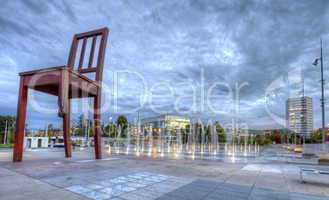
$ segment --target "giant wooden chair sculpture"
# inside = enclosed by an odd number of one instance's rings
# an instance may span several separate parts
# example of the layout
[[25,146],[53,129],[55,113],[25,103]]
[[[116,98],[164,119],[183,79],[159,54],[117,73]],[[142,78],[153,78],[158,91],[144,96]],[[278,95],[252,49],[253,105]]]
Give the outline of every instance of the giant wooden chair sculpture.
[[[28,90],[29,88],[49,94],[58,96],[59,110],[59,116],[63,118],[63,134],[66,157],[71,157],[70,126],[70,99],[75,98],[86,98],[84,97],[94,98],[94,136],[95,156],[96,160],[101,158],[101,139],[100,118],[101,88],[102,76],[108,32],[107,28],[100,29],[84,33],[74,35],[68,59],[67,65],[20,73],[20,83],[18,100],[16,124],[15,135],[15,141],[13,155],[13,161],[18,162],[22,160],[23,154],[23,147],[25,124]],[[86,52],[86,47],[88,42],[91,42],[88,65],[84,67],[84,60]],[[84,75],[87,73],[94,73],[95,78],[93,80]],[[95,58],[95,50],[97,46],[99,47],[96,60]],[[76,55],[80,56],[79,58],[79,62],[76,62]],[[75,70],[75,63],[79,64]],[[77,52],[79,48],[81,51]]]

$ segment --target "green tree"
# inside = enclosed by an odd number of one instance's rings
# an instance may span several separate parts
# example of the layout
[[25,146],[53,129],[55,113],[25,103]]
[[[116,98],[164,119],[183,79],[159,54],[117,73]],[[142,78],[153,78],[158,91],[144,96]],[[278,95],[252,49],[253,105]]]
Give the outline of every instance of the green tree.
[[197,122],[194,124],[195,136],[195,138],[197,142],[201,142],[202,140],[202,135],[204,131],[204,128],[202,124],[203,123]]
[[48,124],[47,129],[47,137],[50,138],[53,136],[53,124],[49,123],[51,124]]
[[[13,116],[0,116],[0,143],[5,143],[8,141],[12,143],[13,141],[14,140],[10,138],[13,138],[13,133],[15,121],[15,117]],[[7,141],[5,141],[4,142],[5,136],[5,131],[7,134]]]
[[214,127],[211,125],[209,125],[205,127],[205,137],[206,141],[209,141],[207,142],[211,141],[212,133],[213,130],[210,130]]
[[92,125],[90,125],[88,130],[89,134],[89,137],[94,137],[94,126]]
[[272,141],[270,135],[257,135],[256,134],[255,139],[256,144],[261,145],[268,145],[272,143]]
[[184,129],[183,127],[181,131],[182,133],[182,140],[184,144],[186,144],[188,140],[188,136],[190,133],[190,124],[187,124]]
[[314,143],[322,143],[322,133],[321,129],[319,129],[315,131],[311,134],[311,142]]
[[260,135],[256,135],[255,139],[255,143],[261,145],[263,145],[263,137]]
[[224,128],[221,126],[219,122],[216,122],[215,124],[215,128],[216,132],[218,135],[218,142],[221,143],[225,143],[226,141],[226,136]]
[[120,131],[121,131],[121,137],[126,137],[127,134],[126,134],[128,126],[128,121],[126,117],[127,116],[121,115],[117,118],[116,125],[117,123],[117,130]]
[[78,119],[78,121],[74,128],[74,132],[76,136],[85,136],[86,132],[87,125],[85,115],[83,114],[81,114]]
[[112,122],[108,123],[104,128],[104,135],[106,135],[108,137],[115,138],[117,135],[117,129],[116,124],[115,124]]
[[81,114],[78,119],[75,125],[72,126],[72,131],[74,131],[74,135],[76,136],[80,136],[84,137],[86,134],[88,129],[90,138],[93,134],[93,121],[89,119],[86,118],[84,114]]

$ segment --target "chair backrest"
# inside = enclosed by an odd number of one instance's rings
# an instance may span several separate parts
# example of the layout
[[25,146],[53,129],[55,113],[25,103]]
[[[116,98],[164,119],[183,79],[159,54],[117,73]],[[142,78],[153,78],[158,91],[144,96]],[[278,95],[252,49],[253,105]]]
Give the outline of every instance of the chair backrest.
[[[91,31],[74,35],[69,55],[67,66],[73,70],[74,70],[77,63],[77,71],[82,74],[91,73],[95,73],[95,81],[102,81],[102,77],[105,53],[108,35],[108,28],[103,28]],[[85,57],[86,52],[89,57],[89,61],[85,64],[84,60],[86,56]],[[91,42],[89,54],[86,51],[87,43],[90,44]],[[95,59],[95,50],[98,45],[98,53]],[[76,60],[77,54],[79,57],[78,63]]]

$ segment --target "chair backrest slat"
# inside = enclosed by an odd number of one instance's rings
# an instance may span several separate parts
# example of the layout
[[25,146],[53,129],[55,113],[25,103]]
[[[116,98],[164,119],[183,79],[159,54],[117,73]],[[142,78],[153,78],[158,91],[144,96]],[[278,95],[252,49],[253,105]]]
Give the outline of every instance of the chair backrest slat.
[[[73,37],[73,39],[69,56],[67,66],[72,69],[76,68],[75,67],[75,61],[78,49],[79,49],[79,61],[77,71],[82,74],[87,73],[95,73],[95,81],[101,81],[102,77],[103,67],[104,63],[106,46],[108,34],[108,27],[100,29],[88,32],[77,34]],[[84,66],[84,62],[87,45],[90,40],[88,39],[92,37],[92,41],[87,66]],[[94,65],[96,44],[97,42],[97,45],[99,40],[98,50],[98,54],[96,59],[97,63]],[[78,47],[82,40],[82,45],[80,50]]]
[[[97,66],[103,66],[104,64],[105,52],[107,41],[107,39],[108,31],[104,34],[107,36],[102,37],[100,42],[99,49],[98,57],[97,62]],[[94,78],[98,81],[101,81],[102,79],[103,67],[99,67],[98,69],[98,73],[96,73],[96,77]]]
[[96,38],[96,36],[94,36],[92,42],[92,43],[89,59],[88,68],[91,68],[93,63],[95,49],[97,36]]
[[87,42],[87,38],[84,38],[83,41],[81,53],[80,55],[79,66],[78,70],[79,70],[83,67],[83,63],[85,52]]
[[70,51],[68,60],[67,67],[72,68],[74,68],[74,64],[76,56],[77,47],[78,43],[78,42],[79,41],[74,38],[72,42]]

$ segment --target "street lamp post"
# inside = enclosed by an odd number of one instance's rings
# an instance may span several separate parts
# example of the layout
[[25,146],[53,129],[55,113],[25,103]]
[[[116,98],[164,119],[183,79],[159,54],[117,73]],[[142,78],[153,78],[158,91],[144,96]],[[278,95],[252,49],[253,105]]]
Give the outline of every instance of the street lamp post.
[[7,139],[8,135],[7,137],[8,133],[8,120],[6,120],[5,125],[4,139],[3,144],[7,144]]
[[319,60],[320,60],[321,74],[321,97],[320,102],[321,100],[322,116],[322,140],[323,144],[324,144],[326,140],[325,131],[325,107],[324,90],[324,86],[323,69],[323,57],[322,42],[322,38],[320,41],[320,58],[315,59],[314,63],[312,64],[316,66],[317,65]]

